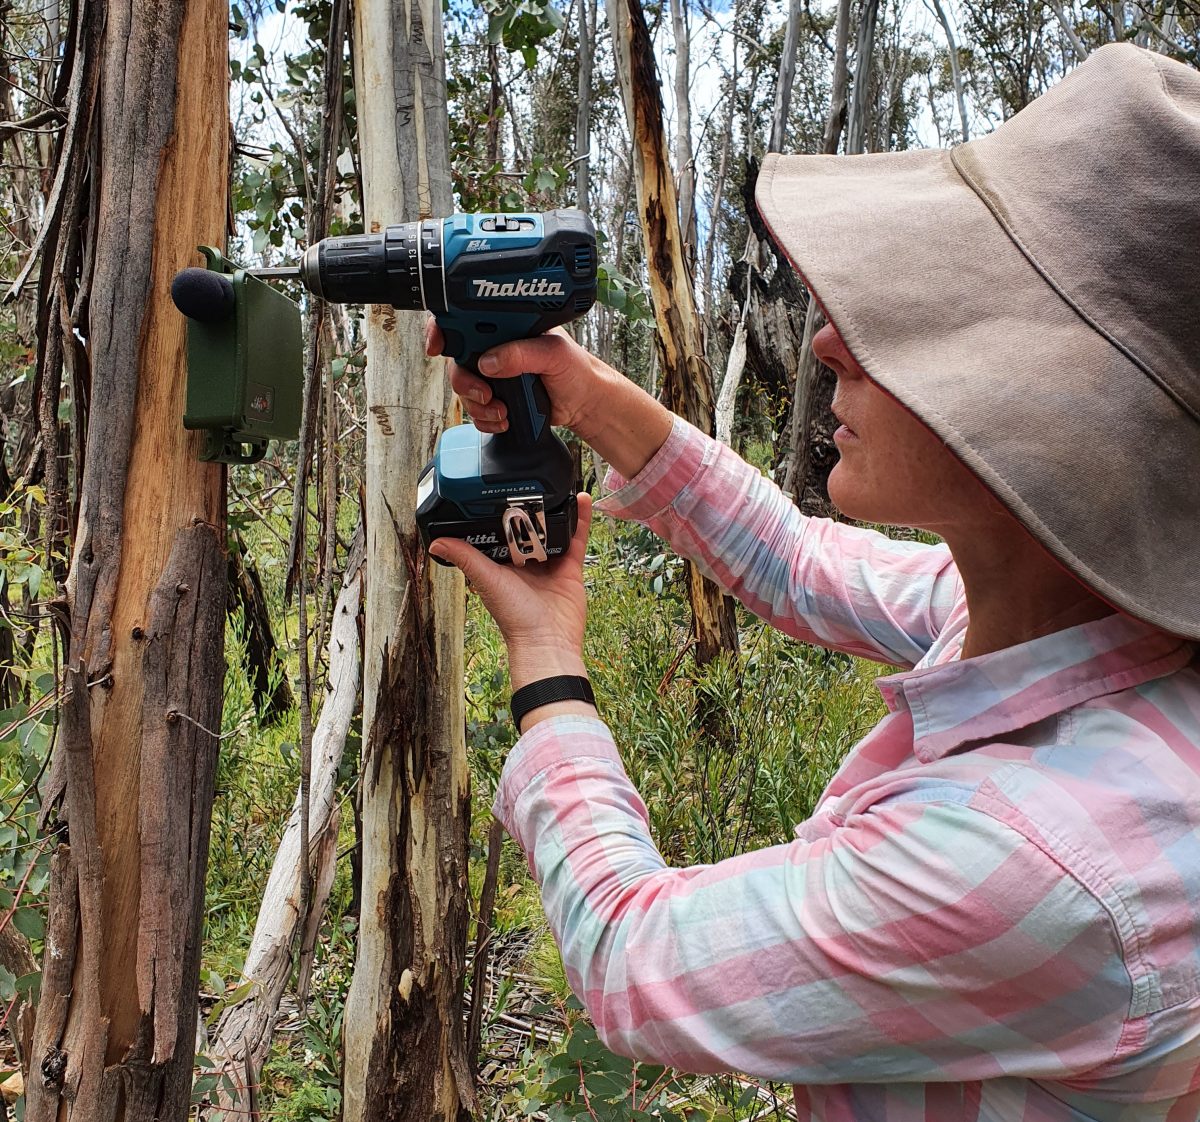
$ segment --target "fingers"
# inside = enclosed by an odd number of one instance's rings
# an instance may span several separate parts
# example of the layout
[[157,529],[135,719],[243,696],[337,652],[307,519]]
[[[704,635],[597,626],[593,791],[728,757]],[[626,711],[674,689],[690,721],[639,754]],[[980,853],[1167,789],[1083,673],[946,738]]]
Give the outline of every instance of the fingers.
[[433,317],[429,316],[426,323],[425,334],[425,354],[431,357],[441,355],[444,344],[444,339],[441,331]]
[[450,363],[450,386],[463,402],[464,408],[477,427],[486,432],[503,432],[508,426],[506,418],[507,409],[503,403],[493,399],[492,391],[487,382],[463,367]]
[[[466,411],[480,430],[494,433],[507,430],[506,409],[502,403],[492,403],[492,391],[484,380],[465,368],[451,361],[449,366],[451,387],[462,401]],[[427,320],[425,328],[425,353],[431,357],[441,355],[444,347],[444,337],[434,318],[430,316]]]
[[584,561],[593,513],[593,501],[589,494],[581,492],[577,495],[578,513],[577,527],[565,560],[582,568]]

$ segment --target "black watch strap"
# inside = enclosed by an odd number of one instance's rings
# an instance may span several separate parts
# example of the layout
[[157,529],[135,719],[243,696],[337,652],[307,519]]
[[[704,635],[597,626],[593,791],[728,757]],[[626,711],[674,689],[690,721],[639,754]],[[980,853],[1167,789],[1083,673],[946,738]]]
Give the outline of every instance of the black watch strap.
[[558,701],[577,700],[595,705],[595,697],[589,681],[585,676],[560,675],[532,682],[520,688],[513,694],[510,705],[511,718],[519,731],[522,719],[535,708]]

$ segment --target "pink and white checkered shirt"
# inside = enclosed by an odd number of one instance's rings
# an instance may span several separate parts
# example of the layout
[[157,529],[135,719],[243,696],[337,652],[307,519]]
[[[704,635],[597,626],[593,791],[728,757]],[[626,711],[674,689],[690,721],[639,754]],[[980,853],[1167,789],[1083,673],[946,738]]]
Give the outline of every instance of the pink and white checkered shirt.
[[795,1083],[799,1119],[853,1122],[1193,1122],[1200,1117],[1200,673],[1195,646],[1120,614],[978,658],[959,659],[967,618],[961,582],[945,547],[895,542],[874,532],[803,517],[775,486],[721,445],[679,420],[665,445],[638,477],[603,502],[608,513],[645,522],[761,616],[793,637],[912,669],[878,680],[889,713],[850,754],[794,840],[708,866],[668,868],[649,834],[645,806],[625,775],[608,728],[598,720],[562,716],[539,723],[517,743],[502,776],[494,811],[528,854],[571,981],[609,1047],[624,1054],[701,1073],[733,1069]]

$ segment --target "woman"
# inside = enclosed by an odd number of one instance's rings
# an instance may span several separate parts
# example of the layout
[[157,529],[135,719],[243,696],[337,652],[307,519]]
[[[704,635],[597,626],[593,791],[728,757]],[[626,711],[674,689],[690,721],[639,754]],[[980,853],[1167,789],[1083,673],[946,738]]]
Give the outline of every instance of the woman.
[[[495,812],[529,855],[573,985],[612,1049],[697,1072],[735,1069],[794,1082],[802,1120],[1193,1120],[1200,1116],[1200,575],[1200,73],[1124,44],[1105,48],[994,134],[954,150],[864,157],[769,157],[757,188],[762,215],[831,318],[813,347],[837,375],[838,461],[829,496],[849,518],[931,529],[947,544],[930,547],[801,516],[770,482],[560,335],[499,347],[480,366],[489,376],[541,373],[558,423],[571,427],[624,477],[600,509],[648,524],[759,614],[795,637],[911,669],[879,680],[890,713],[850,754],[794,841],[709,866],[672,870],[662,862],[606,727],[586,700],[557,700],[518,714],[522,736],[505,766]],[[572,694],[553,680],[584,676],[582,563],[591,504],[580,496],[581,528],[567,559],[539,570],[499,568],[463,543],[442,539],[431,551],[463,569],[506,635],[514,690],[550,679],[539,699]],[[455,368],[451,380],[479,427],[496,432],[506,423],[483,381]]]

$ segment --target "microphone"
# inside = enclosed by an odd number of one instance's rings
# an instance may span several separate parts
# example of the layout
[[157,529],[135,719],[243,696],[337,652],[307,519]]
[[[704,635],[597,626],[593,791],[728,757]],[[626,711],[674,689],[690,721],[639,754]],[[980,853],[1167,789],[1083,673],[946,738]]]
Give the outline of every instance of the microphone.
[[191,267],[181,271],[174,277],[171,287],[171,297],[178,310],[187,317],[205,323],[214,323],[225,319],[234,313],[235,301],[232,280],[226,275],[210,269]]

